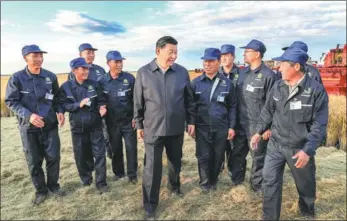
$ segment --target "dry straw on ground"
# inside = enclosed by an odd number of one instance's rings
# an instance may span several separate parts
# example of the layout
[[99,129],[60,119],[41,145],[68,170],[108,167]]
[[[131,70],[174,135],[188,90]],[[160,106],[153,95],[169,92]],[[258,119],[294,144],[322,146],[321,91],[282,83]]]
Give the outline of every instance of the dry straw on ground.
[[[44,204],[37,206],[32,206],[31,201],[34,189],[29,176],[16,123],[16,118],[2,118],[1,127],[1,219],[5,220],[16,219],[35,220],[57,219],[130,220],[143,219],[141,180],[144,149],[142,141],[138,144],[139,170],[139,184],[131,185],[125,180],[115,182],[111,180],[112,173],[109,160],[107,160],[108,176],[107,180],[110,187],[110,193],[98,195],[94,186],[82,188],[77,172],[73,156],[71,137],[68,122],[60,131],[61,145],[61,164],[60,183],[67,192],[67,196],[63,198],[57,198],[51,195]],[[207,195],[202,195],[198,185],[197,161],[195,157],[195,143],[191,138],[185,137],[182,173],[181,177],[182,185],[182,190],[185,194],[183,198],[172,197],[166,187],[167,181],[167,172],[165,163],[158,210],[158,219],[175,220],[222,220],[261,219],[261,210],[262,204],[261,199],[252,194],[248,181],[240,186],[233,188],[226,171],[221,175],[218,190]],[[335,148],[319,148],[316,156],[317,172],[317,220],[341,220],[346,219],[346,153]],[[281,219],[290,220],[304,219],[297,212],[297,191],[288,167],[286,167],[284,178],[282,213]],[[248,156],[246,181],[249,179],[250,161]]]

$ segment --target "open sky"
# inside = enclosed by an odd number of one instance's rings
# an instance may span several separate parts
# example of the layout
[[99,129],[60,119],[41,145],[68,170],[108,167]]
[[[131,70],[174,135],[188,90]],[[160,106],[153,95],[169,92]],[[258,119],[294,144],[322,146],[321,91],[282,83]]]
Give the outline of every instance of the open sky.
[[1,1],[1,74],[11,74],[24,67],[25,63],[21,55],[21,49],[24,45],[37,44],[44,50],[48,51],[43,66],[47,69],[56,73],[69,72],[69,61],[78,56],[78,46],[82,43],[88,42],[98,49],[95,62],[107,69],[105,55],[110,50],[119,50],[127,59],[124,64],[124,70],[136,71],[154,58],[155,43],[157,39],[165,35],[170,35],[178,39],[178,57],[177,62],[189,69],[202,68],[201,57],[205,48],[210,47],[219,47],[223,44],[233,44],[237,47],[235,59],[243,64],[242,49],[237,48],[245,45],[252,39],[257,39],[263,41],[267,48],[265,60],[282,54],[281,48],[290,44],[297,39],[306,42],[309,48],[309,53],[313,60],[319,60],[323,52],[335,47],[339,43],[346,44],[346,1],[315,1],[258,2],[244,1],[213,1],[192,2],[186,1],[96,1],[61,1],[45,2],[41,1],[21,2]]

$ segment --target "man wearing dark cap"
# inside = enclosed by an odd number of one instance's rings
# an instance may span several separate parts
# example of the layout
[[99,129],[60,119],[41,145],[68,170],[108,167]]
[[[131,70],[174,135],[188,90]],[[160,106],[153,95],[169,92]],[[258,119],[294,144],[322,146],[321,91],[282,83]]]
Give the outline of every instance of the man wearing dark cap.
[[223,160],[227,143],[226,141],[232,140],[235,134],[234,130],[236,113],[236,106],[234,85],[230,80],[218,71],[220,65],[221,51],[215,48],[207,48],[202,58],[203,62],[204,70],[203,74],[192,81],[193,88],[195,95],[195,100],[197,104],[196,131],[196,156],[198,160],[198,168],[200,180],[199,184],[204,194],[208,192],[212,189],[216,189],[217,180]]
[[[265,65],[262,59],[266,50],[266,46],[260,41],[256,40],[252,40],[246,45],[248,46],[240,47],[245,49],[244,54],[244,60],[248,65],[247,69],[243,70],[237,81],[236,91],[237,97],[237,118],[236,135],[234,142],[234,147],[232,157],[232,177],[233,185],[241,184],[244,181],[246,169],[246,157],[249,151],[249,143],[251,136],[254,132],[255,126],[258,120],[261,108],[263,107],[268,96],[270,90],[277,78],[274,73],[269,67]],[[267,130],[263,135],[257,150],[251,150],[252,161],[252,165],[250,177],[250,183],[253,191],[259,193],[261,189],[262,177],[262,171],[267,144],[267,140],[271,134]]]
[[[225,44],[221,46],[221,66],[219,69],[219,73],[222,74],[231,80],[235,86],[240,73],[240,68],[235,65],[234,61],[236,57],[235,54],[235,46],[230,44]],[[232,160],[231,160],[233,145],[233,141],[231,140],[227,140],[226,149],[226,153],[227,167],[229,172],[229,176],[231,177],[232,165]],[[224,157],[223,159],[223,164],[222,162],[221,173],[224,169]]]
[[[43,53],[48,53],[43,51],[36,45],[27,45],[22,48],[22,55],[27,65],[24,69],[13,74],[8,81],[5,100],[6,105],[16,114],[24,152],[33,184],[34,184],[36,191],[35,197],[33,201],[34,204],[39,204],[46,200],[49,189],[53,194],[61,196],[66,194],[62,191],[58,182],[60,166],[60,139],[58,133],[58,123],[62,126],[64,122],[63,110],[59,104],[57,97],[59,87],[56,75],[49,71],[42,68],[43,58]],[[44,158],[46,163],[47,184],[42,166]]]
[[135,124],[133,120],[133,91],[135,82],[135,78],[132,74],[122,71],[124,58],[122,56],[119,51],[109,51],[106,56],[108,67],[109,65],[110,70],[99,82],[104,93],[106,100],[107,113],[106,116],[106,123],[112,149],[112,167],[114,175],[113,179],[116,181],[125,176],[123,153],[123,145],[122,138],[124,138],[125,144],[127,163],[127,175],[131,183],[135,184],[137,181],[137,169],[138,165],[137,160],[137,140]]
[[[322,84],[322,81],[321,76],[318,69],[315,67],[311,65],[306,63],[305,66],[305,74],[307,74],[312,78]],[[301,41],[294,41],[289,47],[285,47],[281,49],[284,50],[286,50],[291,47],[298,48],[302,50],[307,53],[308,52],[308,48],[307,44]]]
[[93,163],[95,166],[96,186],[100,193],[103,193],[108,191],[106,180],[106,162],[104,142],[104,138],[102,132],[102,124],[101,119],[107,112],[105,99],[101,88],[97,81],[88,79],[88,76],[90,65],[86,63],[85,59],[81,57],[71,60],[70,66],[75,76],[73,79],[66,82],[60,87],[59,99],[65,111],[69,112],[69,118],[71,130],[74,154],[75,159],[80,178],[84,186],[91,186],[93,179],[92,173],[93,169],[90,164],[89,153],[92,153]]
[[256,149],[262,133],[271,125],[272,134],[268,145],[263,172],[263,219],[268,220],[279,220],[281,207],[282,195],[283,176],[285,164],[289,166],[295,182],[299,195],[299,201],[298,203],[301,214],[305,216],[314,217],[315,213],[314,205],[316,197],[316,180],[315,173],[316,169],[314,156],[316,150],[326,134],[326,128],[328,121],[328,97],[324,88],[320,83],[306,75],[304,67],[309,56],[303,50],[296,48],[289,48],[279,57],[272,60],[281,61],[279,70],[282,72],[282,80],[276,82],[270,92],[269,97],[261,113],[255,130],[255,134],[251,140],[251,146]]
[[[95,53],[98,49],[94,48],[90,43],[84,43],[79,46],[79,53],[80,57],[84,58],[86,61],[90,66],[89,70],[88,79],[93,79],[91,80],[97,81],[101,79],[106,73],[104,69],[100,66],[95,64],[93,64],[95,57]],[[108,136],[106,124],[104,119],[102,120],[103,126],[103,131],[105,146],[107,153],[108,156],[111,160],[112,156],[112,152],[111,145],[109,141],[109,136]],[[71,71],[68,76],[68,80],[73,80],[75,75],[74,75]],[[89,154],[90,161],[94,161],[92,159],[92,153],[89,153]]]
[[177,57],[177,40],[170,36],[164,36],[157,41],[156,46],[156,58],[149,63],[138,70],[135,83],[134,94],[134,118],[136,121],[137,131],[137,135],[140,139],[144,139],[146,160],[143,173],[143,202],[146,213],[145,218],[155,218],[155,211],[159,202],[159,196],[162,173],[162,153],[165,146],[168,162],[168,187],[173,195],[181,196],[180,181],[181,162],[185,123],[186,122],[188,126],[187,131],[190,136],[194,135],[195,129],[195,107],[194,97],[187,69],[178,64],[174,63]]

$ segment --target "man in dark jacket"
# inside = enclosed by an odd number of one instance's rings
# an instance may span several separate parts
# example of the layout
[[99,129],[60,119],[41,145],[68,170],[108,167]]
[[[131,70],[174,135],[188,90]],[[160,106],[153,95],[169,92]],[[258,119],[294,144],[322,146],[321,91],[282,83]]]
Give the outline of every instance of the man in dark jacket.
[[261,113],[260,118],[256,127],[255,134],[252,138],[251,143],[252,148],[256,149],[261,134],[271,125],[272,135],[269,142],[265,160],[265,165],[263,171],[263,219],[268,220],[279,220],[280,216],[284,168],[286,163],[292,172],[299,195],[299,201],[298,203],[301,214],[305,216],[314,217],[315,213],[314,205],[316,197],[316,180],[315,173],[316,169],[314,156],[316,150],[326,134],[326,128],[328,120],[328,97],[326,91],[320,83],[306,75],[304,67],[306,63],[308,56],[305,52],[297,48],[289,48],[281,56],[273,59],[281,61],[280,70],[283,75],[283,79],[275,83],[270,93],[270,95]]
[[137,169],[138,165],[137,160],[137,140],[135,124],[133,120],[133,91],[135,82],[135,78],[132,74],[122,71],[124,58],[122,56],[118,51],[109,51],[106,56],[108,66],[110,67],[110,70],[99,82],[105,95],[107,111],[106,118],[106,123],[111,144],[112,150],[112,167],[114,175],[113,179],[116,181],[125,176],[122,138],[124,138],[126,151],[127,165],[127,175],[131,183],[135,184],[137,181]]
[[[58,120],[61,127],[64,121],[63,109],[60,106],[57,97],[59,87],[57,77],[51,72],[42,68],[44,50],[43,52],[37,45],[28,45],[23,47],[22,54],[27,64],[24,69],[13,74],[8,81],[6,93],[5,103],[17,116],[24,152],[32,180],[36,190],[35,198],[33,204],[39,204],[45,201],[49,190],[54,194],[61,196],[66,194],[61,189],[58,182],[60,166],[60,139],[58,133]],[[42,165],[44,158],[46,162],[47,184]]]
[[[236,136],[233,143],[234,147],[232,157],[232,177],[233,185],[241,184],[244,181],[246,169],[246,157],[250,149],[249,142],[254,130],[259,117],[261,108],[263,107],[268,96],[269,92],[277,78],[273,71],[269,67],[265,65],[262,59],[266,50],[265,45],[260,41],[253,39],[247,44],[248,45],[240,48],[245,48],[244,55],[245,64],[246,62],[250,65],[243,70],[236,83],[237,109],[237,115]],[[261,191],[262,175],[262,171],[264,163],[267,141],[270,135],[270,131],[268,130],[264,133],[257,150],[251,150],[252,164],[250,179],[251,187],[253,191],[258,193]]]
[[[100,193],[103,193],[108,191],[106,180],[106,159],[105,154],[104,139],[102,131],[102,126],[101,117],[106,114],[106,103],[101,88],[97,82],[88,78],[88,70],[90,65],[86,63],[85,58],[76,58],[70,62],[70,66],[75,76],[75,78],[64,83],[60,88],[59,99],[65,111],[69,112],[69,119],[71,128],[74,154],[77,167],[79,174],[84,186],[90,186],[93,180],[92,173],[95,164],[96,186]],[[92,166],[89,157],[89,153],[92,153],[93,159]]]
[[195,128],[195,108],[194,95],[192,90],[188,72],[185,68],[178,64],[174,63],[177,57],[177,41],[173,38],[169,36],[164,36],[157,41],[156,46],[156,58],[148,64],[140,68],[137,73],[134,92],[134,117],[136,121],[138,137],[144,139],[146,160],[143,173],[143,198],[144,208],[146,212],[146,218],[153,218],[159,201],[159,196],[162,173],[162,156],[163,148],[165,147],[168,160],[169,172],[168,187],[173,194],[178,195],[182,195],[180,188],[180,176],[183,140],[184,136],[185,122],[188,124],[188,134],[193,136]]
[[215,190],[223,160],[227,143],[226,141],[230,141],[235,136],[234,128],[235,124],[236,110],[235,93],[234,86],[230,80],[218,72],[221,54],[220,50],[215,48],[207,48],[203,57],[202,56],[203,61],[204,71],[202,75],[194,79],[192,83],[197,105],[196,130],[196,156],[198,160],[198,167],[200,179],[199,183],[203,193],[209,192],[211,188]]
[[[225,44],[221,46],[221,65],[219,69],[219,73],[222,74],[232,81],[233,85],[235,86],[241,70],[234,62],[235,58],[236,58],[235,53],[235,46],[230,44]],[[233,140],[226,140],[226,159],[228,171],[230,177],[232,176],[231,171],[232,173],[232,154],[233,144]],[[224,157],[223,159],[223,164],[222,162],[221,173],[224,169]]]

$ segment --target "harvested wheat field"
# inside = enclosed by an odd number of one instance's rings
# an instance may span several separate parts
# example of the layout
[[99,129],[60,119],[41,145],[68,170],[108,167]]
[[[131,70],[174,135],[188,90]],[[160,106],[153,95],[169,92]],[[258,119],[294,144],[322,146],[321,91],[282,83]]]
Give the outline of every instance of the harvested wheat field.
[[[110,192],[102,195],[98,195],[94,186],[82,188],[77,172],[73,157],[71,137],[68,123],[60,130],[60,134],[62,146],[61,151],[61,166],[60,183],[67,192],[67,196],[60,198],[50,195],[46,202],[38,206],[32,206],[31,201],[34,194],[34,189],[30,179],[22,148],[15,117],[1,118],[1,219],[5,220],[16,219],[43,219],[80,219],[107,220],[116,219],[123,220],[127,219],[134,220],[143,218],[141,181],[143,165],[143,143],[139,142],[139,183],[135,185],[129,185],[126,179],[116,182],[112,181],[111,162],[107,160],[108,172],[108,181]],[[184,146],[184,154],[181,178],[182,184],[182,190],[185,194],[183,198],[171,197],[166,187],[167,179],[165,166],[160,196],[160,203],[158,209],[157,219],[204,220],[222,220],[261,219],[261,210],[262,206],[261,199],[252,194],[248,183],[232,188],[230,186],[231,182],[225,170],[222,175],[217,191],[211,193],[207,195],[202,195],[198,186],[198,179],[197,162],[195,156],[195,142],[186,136]],[[317,171],[317,197],[316,206],[317,220],[341,220],[346,219],[346,152],[332,147],[320,147],[316,156]],[[302,219],[298,214],[296,201],[298,196],[293,180],[287,167],[285,174],[281,219],[290,220]],[[249,177],[250,159],[248,159],[247,181]]]

